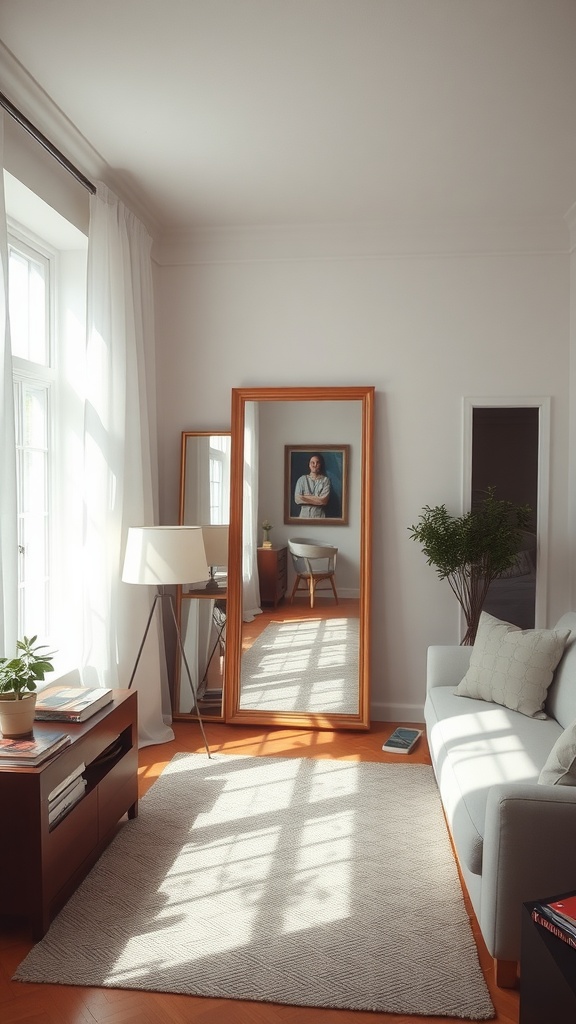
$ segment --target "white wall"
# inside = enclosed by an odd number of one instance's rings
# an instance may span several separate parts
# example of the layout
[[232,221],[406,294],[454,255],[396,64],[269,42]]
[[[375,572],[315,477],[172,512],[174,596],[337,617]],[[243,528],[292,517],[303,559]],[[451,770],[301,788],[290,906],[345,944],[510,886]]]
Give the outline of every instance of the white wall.
[[244,386],[371,384],[376,386],[373,588],[372,701],[374,718],[420,720],[423,700],[426,647],[431,643],[459,643],[459,609],[446,582],[440,582],[407,531],[425,504],[445,503],[452,512],[460,512],[462,467],[462,398],[477,395],[551,395],[552,403],[550,543],[548,624],[552,624],[569,604],[567,493],[568,481],[569,250],[538,253],[533,245],[518,246],[518,252],[473,251],[474,243],[434,254],[403,252],[345,258],[339,238],[339,254],[284,258],[226,257],[220,248],[217,258],[163,251],[157,273],[159,428],[162,519],[174,522],[177,511],[179,440],[182,429],[224,429],[230,426],[230,388]]
[[570,229],[570,366],[569,370],[570,382],[569,390],[572,400],[570,405],[569,448],[570,453],[568,521],[570,525],[570,546],[567,553],[571,571],[571,606],[576,608],[576,527],[576,469],[571,468],[574,464],[574,452],[576,452],[576,411],[574,399],[576,392],[576,202],[567,214],[566,219]]

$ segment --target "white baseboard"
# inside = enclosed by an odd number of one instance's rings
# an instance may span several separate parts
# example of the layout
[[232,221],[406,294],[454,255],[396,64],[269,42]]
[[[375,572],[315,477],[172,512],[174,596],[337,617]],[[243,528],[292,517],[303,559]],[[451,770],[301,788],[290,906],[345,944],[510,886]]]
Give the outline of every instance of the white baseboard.
[[375,721],[415,723],[421,725],[424,721],[423,705],[417,704],[398,704],[386,702],[371,703],[371,719]]

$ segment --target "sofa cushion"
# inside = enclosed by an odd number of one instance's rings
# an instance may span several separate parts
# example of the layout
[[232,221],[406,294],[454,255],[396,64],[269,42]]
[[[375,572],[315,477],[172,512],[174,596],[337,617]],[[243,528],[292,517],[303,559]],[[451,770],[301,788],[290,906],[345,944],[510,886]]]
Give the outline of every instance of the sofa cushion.
[[428,741],[444,809],[459,857],[471,872],[481,874],[486,805],[490,788],[500,783],[536,783],[549,752],[562,731],[553,718],[543,721],[528,717],[502,706],[472,699],[464,701],[455,695],[453,686],[437,686],[429,691],[425,705],[425,715]]
[[561,659],[554,673],[553,682],[549,689],[545,706],[545,710],[548,715],[556,719],[563,728],[567,728],[576,718],[576,612],[565,613],[553,627],[557,630],[569,629],[571,634]]
[[544,706],[548,689],[552,682],[554,670],[559,662],[571,630],[522,630],[482,611],[468,671],[456,689],[456,695],[497,703],[530,717],[545,718]]
[[540,784],[555,785],[576,785],[576,720],[566,728],[555,743],[545,763],[538,780]]

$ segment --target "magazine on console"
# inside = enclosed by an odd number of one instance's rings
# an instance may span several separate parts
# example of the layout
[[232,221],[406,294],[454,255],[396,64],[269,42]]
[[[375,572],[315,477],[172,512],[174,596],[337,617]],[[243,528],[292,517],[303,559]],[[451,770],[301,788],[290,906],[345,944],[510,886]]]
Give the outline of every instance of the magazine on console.
[[91,716],[113,700],[113,689],[105,688],[75,688],[67,686],[50,686],[38,692],[35,714],[36,720],[53,721],[82,722]]

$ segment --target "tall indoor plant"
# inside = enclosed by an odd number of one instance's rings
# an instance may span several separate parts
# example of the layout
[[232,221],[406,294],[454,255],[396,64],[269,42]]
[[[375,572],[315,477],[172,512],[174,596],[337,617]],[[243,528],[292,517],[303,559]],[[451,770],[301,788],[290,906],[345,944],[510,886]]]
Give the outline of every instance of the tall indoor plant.
[[12,659],[0,657],[0,729],[4,737],[13,738],[29,734],[33,729],[37,683],[43,680],[46,674],[53,670],[53,652],[45,653],[46,645],[36,644],[37,636],[25,637],[17,642],[17,656]]
[[444,505],[432,507],[425,506],[417,523],[409,528],[412,538],[420,543],[430,565],[435,566],[439,579],[447,579],[462,608],[467,628],[461,643],[468,646],[474,643],[481,611],[490,585],[501,574],[512,567],[520,548],[522,532],[531,522],[532,511],[529,505],[520,505],[496,498],[495,488],[488,488],[485,497],[475,508],[459,517],[451,516]]

